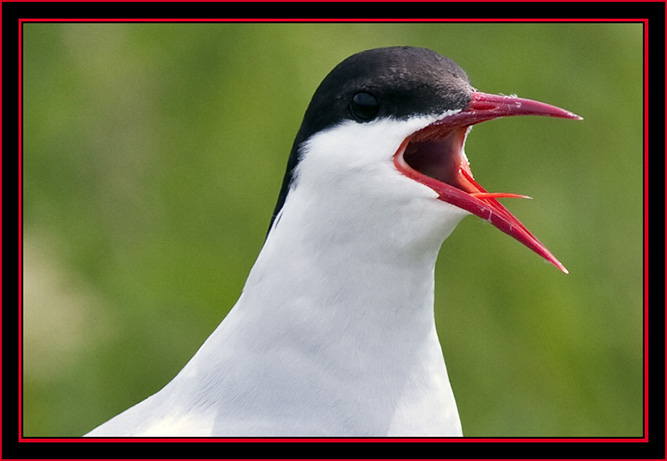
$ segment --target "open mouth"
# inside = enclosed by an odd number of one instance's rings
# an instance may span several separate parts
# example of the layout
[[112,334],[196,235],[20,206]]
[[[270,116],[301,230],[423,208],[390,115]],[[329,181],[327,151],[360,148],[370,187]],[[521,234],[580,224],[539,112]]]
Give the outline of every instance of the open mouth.
[[433,189],[441,200],[463,209],[486,220],[503,232],[511,236],[566,273],[569,272],[551,253],[520,221],[498,202],[498,198],[530,198],[523,195],[498,192],[488,192],[475,181],[463,151],[466,136],[472,125],[499,117],[519,115],[534,115],[573,119],[581,119],[581,117],[559,108],[539,102],[512,96],[492,95],[473,91],[469,105],[461,111],[447,116],[414,133],[405,139],[394,156],[394,164],[401,173],[410,178]]

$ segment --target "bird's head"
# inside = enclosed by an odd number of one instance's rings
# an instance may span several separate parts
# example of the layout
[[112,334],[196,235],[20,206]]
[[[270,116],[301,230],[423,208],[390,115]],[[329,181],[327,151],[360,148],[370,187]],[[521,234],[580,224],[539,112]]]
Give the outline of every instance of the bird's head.
[[464,150],[465,139],[474,124],[501,117],[520,115],[532,115],[579,119],[575,114],[544,103],[516,97],[482,93],[472,87],[466,74],[455,62],[431,50],[411,47],[390,47],[361,52],[346,59],[332,70],[315,92],[295,141],[274,217],[274,222],[292,193],[298,190],[326,208],[332,227],[348,228],[361,218],[366,226],[379,222],[388,233],[387,224],[396,224],[394,233],[428,233],[444,222],[450,225],[444,229],[450,231],[462,217],[469,213],[479,216],[522,243],[566,273],[566,268],[496,199],[522,196],[515,194],[487,192],[474,180]]

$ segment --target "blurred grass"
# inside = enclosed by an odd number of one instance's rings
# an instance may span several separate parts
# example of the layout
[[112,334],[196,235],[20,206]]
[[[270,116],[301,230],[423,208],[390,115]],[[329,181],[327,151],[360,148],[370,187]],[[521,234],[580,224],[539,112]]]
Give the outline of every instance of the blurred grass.
[[437,270],[436,317],[465,432],[468,436],[641,436],[642,427],[642,27],[637,24],[24,24],[24,127],[24,436],[78,436],[159,389],[182,367],[235,302],[263,242],[291,144],[313,90],[332,67],[348,55],[367,48],[403,44],[429,47],[457,61],[469,74],[474,85],[485,92],[513,93],[555,104],[584,116],[583,122],[530,118],[500,120],[476,127],[466,147],[476,178],[489,189],[530,194],[534,201],[510,201],[508,205],[571,271],[567,277],[480,219],[467,218],[444,244]]

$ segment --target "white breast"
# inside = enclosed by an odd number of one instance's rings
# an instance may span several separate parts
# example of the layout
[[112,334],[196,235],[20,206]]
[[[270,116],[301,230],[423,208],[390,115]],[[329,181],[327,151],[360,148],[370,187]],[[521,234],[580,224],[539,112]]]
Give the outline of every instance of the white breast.
[[408,134],[429,120],[410,123],[386,121],[362,125],[363,134],[343,125],[313,137],[304,148],[304,158],[298,168],[295,184],[250,274],[238,303],[185,367],[164,389],[88,434],[92,436],[144,435],[293,436],[461,436],[461,426],[435,328],[433,309],[435,263],[439,247],[466,212],[436,199],[433,191],[402,176],[393,166],[391,154]]

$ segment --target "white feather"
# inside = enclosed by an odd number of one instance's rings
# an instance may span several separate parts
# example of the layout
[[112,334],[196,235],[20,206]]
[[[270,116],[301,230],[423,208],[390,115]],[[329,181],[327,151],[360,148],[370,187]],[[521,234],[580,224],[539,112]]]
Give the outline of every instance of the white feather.
[[313,136],[303,147],[293,187],[233,309],[179,374],[159,392],[92,431],[89,436],[443,436],[461,436],[461,426],[435,327],[433,308],[435,260],[442,242],[467,212],[436,199],[436,192],[401,175],[393,165],[393,154],[408,135],[435,120],[435,116],[401,121],[385,120],[364,124],[346,122]]

